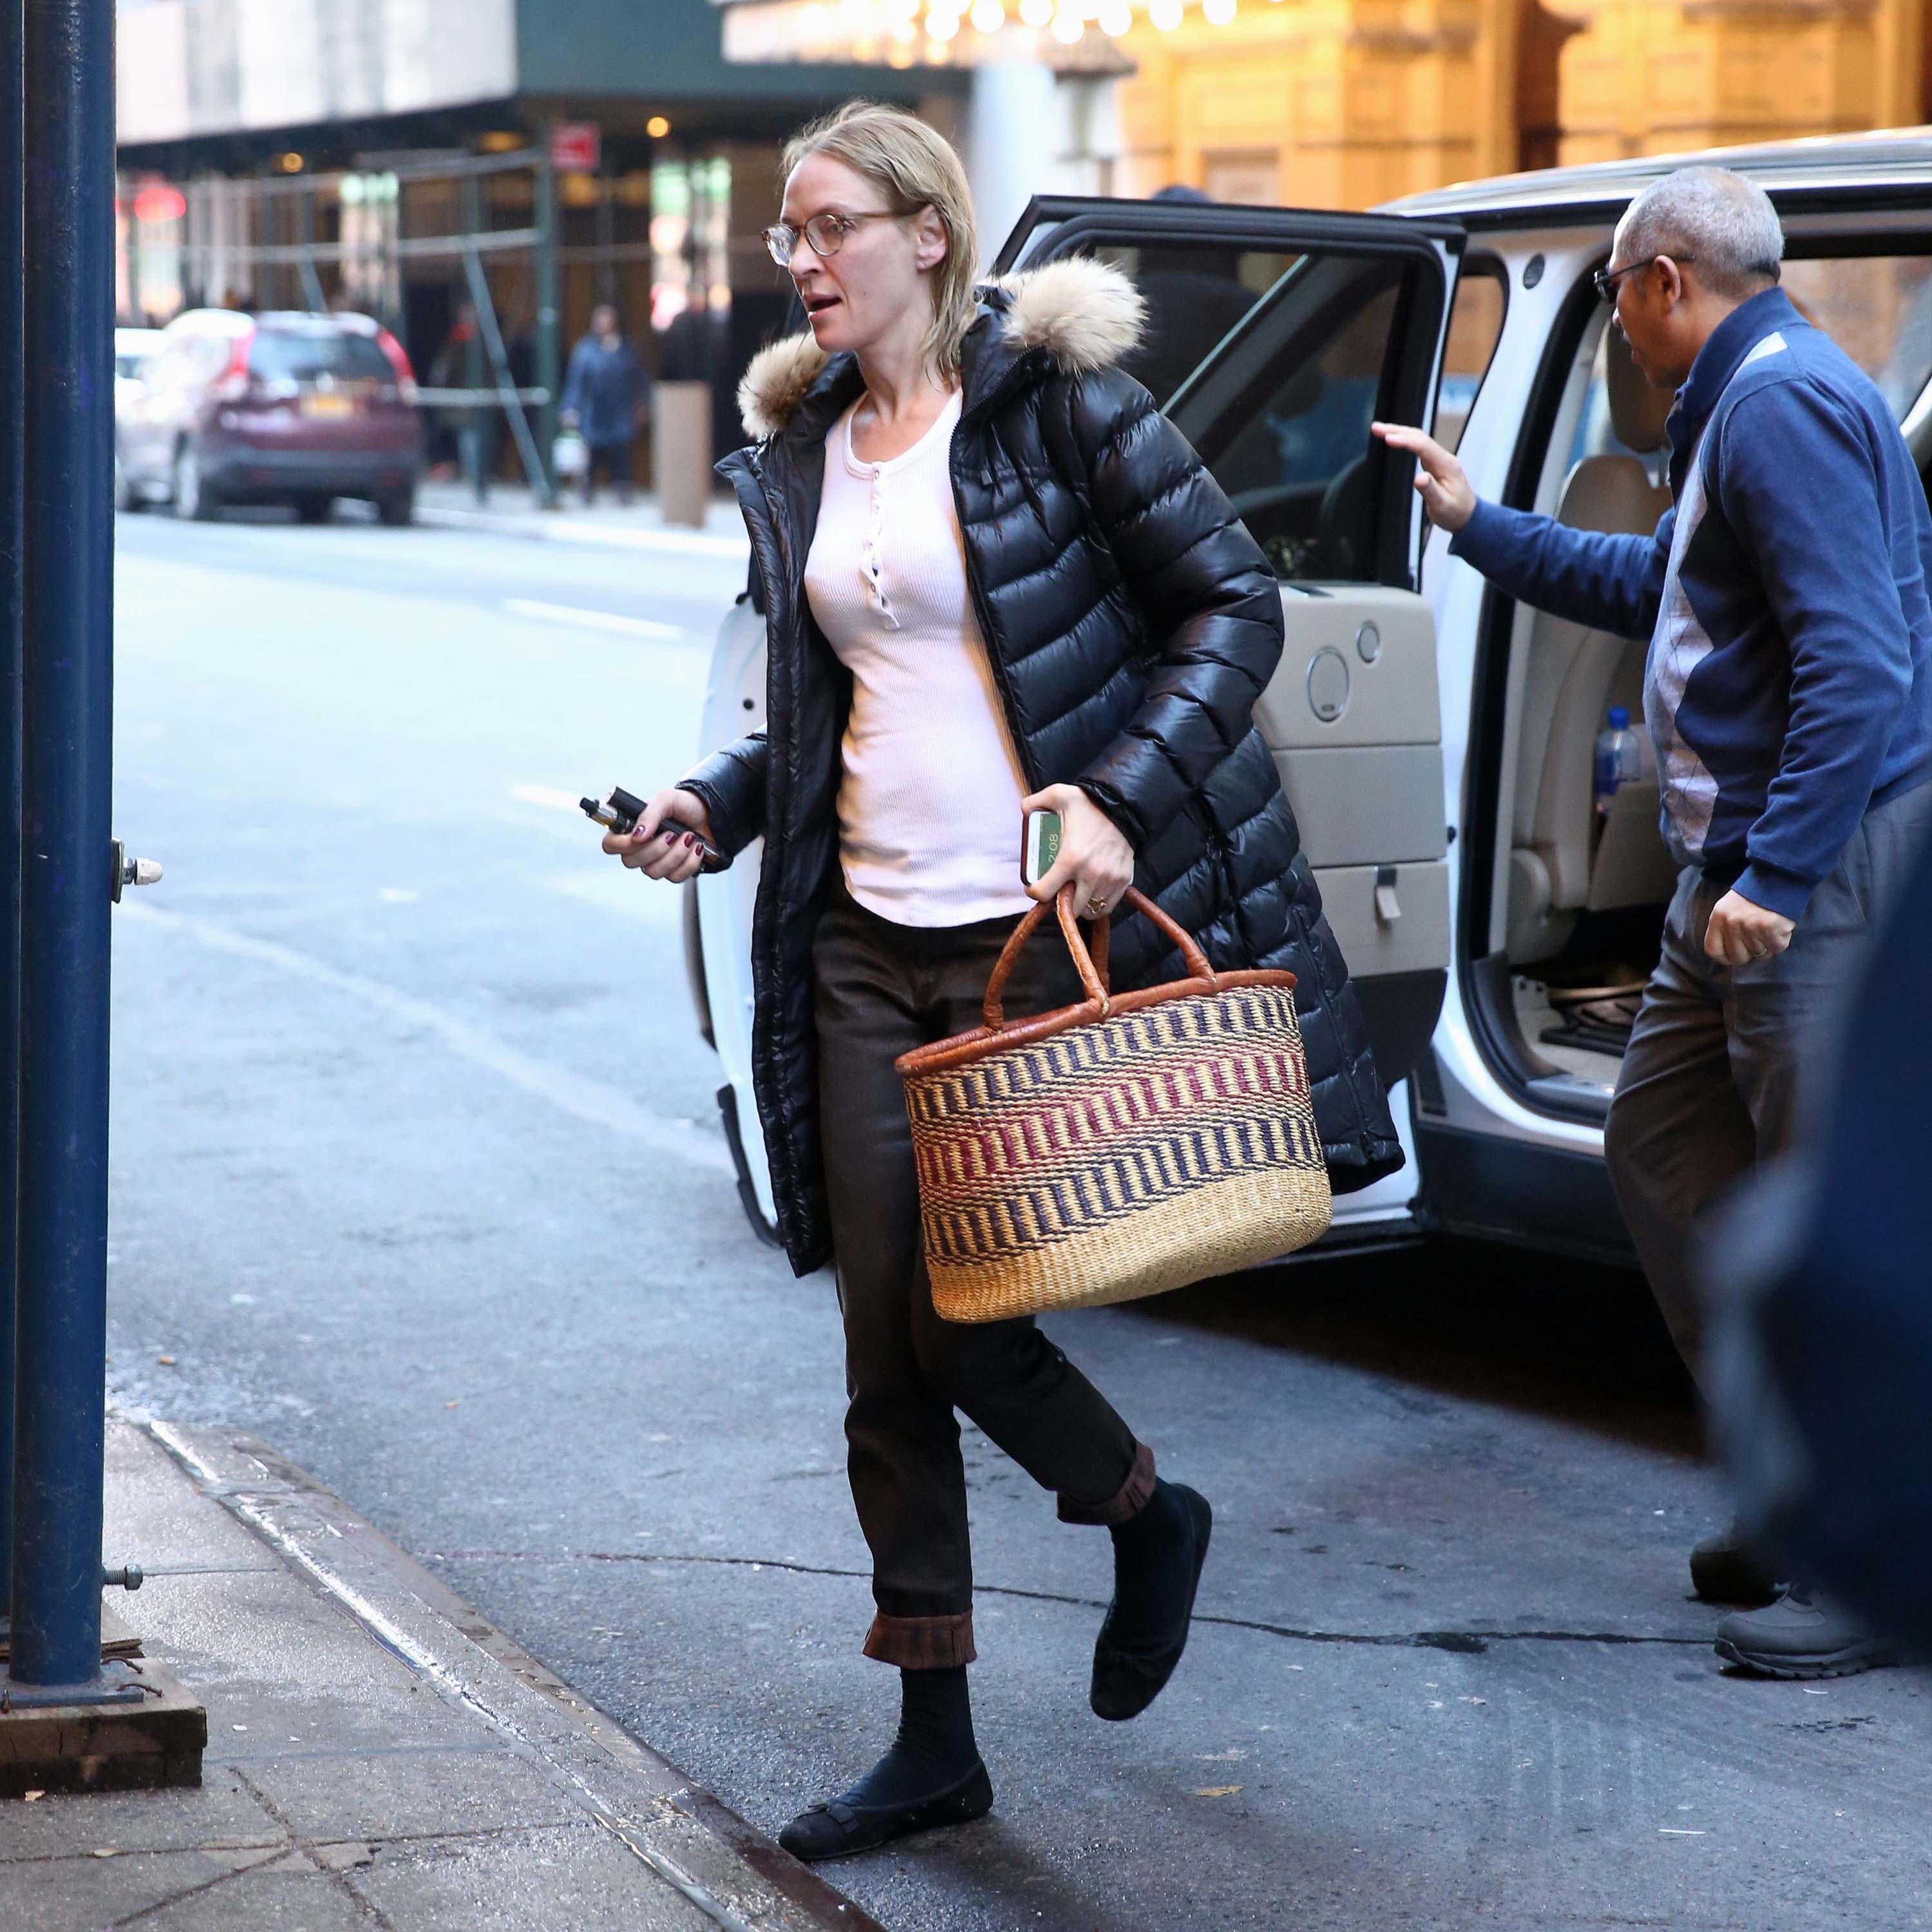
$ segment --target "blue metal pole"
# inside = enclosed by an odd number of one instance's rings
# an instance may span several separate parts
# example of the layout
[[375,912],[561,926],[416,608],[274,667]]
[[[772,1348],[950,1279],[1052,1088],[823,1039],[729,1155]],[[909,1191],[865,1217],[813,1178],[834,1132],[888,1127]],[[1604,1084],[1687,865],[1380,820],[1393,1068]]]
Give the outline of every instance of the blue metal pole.
[[114,246],[115,0],[26,0],[24,627],[20,1207],[16,1503],[10,1678],[16,1686],[90,1685],[100,1673],[104,1433],[112,692],[112,341]]
[[9,1616],[13,1541],[18,1124],[21,707],[22,342],[23,16],[21,0],[0,0],[0,1622]]

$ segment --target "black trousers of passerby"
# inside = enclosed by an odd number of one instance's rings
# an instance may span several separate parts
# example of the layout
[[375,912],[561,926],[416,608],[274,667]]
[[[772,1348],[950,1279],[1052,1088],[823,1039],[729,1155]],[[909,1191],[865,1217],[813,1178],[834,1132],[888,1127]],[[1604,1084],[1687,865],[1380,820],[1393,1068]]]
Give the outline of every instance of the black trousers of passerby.
[[[987,979],[1016,920],[936,928],[905,927],[878,916],[837,892],[818,928],[814,956],[823,1143],[847,1356],[848,1470],[856,1510],[872,1556],[877,1616],[865,1642],[866,1654],[907,1669],[946,1668],[973,1660],[972,1580],[965,1481],[957,1410],[1043,1486],[1056,1492],[1062,1520],[1096,1524],[1125,1522],[1144,1505],[1154,1486],[1154,1457],[1096,1389],[1030,1318],[970,1325],[944,1322],[934,1310],[922,1250],[913,1151],[897,1055],[978,1024]],[[1009,1013],[1040,1011],[1081,997],[1063,942],[1050,922],[1022,955],[1005,994]]]
[[628,439],[619,442],[590,444],[586,449],[586,460],[582,481],[586,504],[594,500],[597,473],[602,466],[621,499],[628,498],[632,489],[634,475],[634,440]]

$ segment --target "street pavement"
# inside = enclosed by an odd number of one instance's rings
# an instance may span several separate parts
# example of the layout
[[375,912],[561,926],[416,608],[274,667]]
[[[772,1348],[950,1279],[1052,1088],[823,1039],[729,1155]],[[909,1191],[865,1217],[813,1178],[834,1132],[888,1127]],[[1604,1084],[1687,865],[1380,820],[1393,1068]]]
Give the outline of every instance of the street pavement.
[[[382,530],[121,520],[116,831],[167,876],[117,912],[110,1392],[132,1412],[250,1431],[308,1468],[560,1676],[765,1831],[862,1770],[890,1736],[897,1686],[857,1652],[871,1606],[843,1474],[838,1331],[830,1280],[799,1280],[742,1224],[681,970],[676,899],[605,860],[573,800],[615,782],[646,790],[692,761],[710,635],[742,577],[733,555],[529,542],[500,530]],[[825,1869],[843,1891],[898,1932],[1250,1932],[1250,1928],[1911,1927],[1930,1923],[1924,1820],[1932,1789],[1926,1676],[1900,1670],[1812,1687],[1727,1677],[1708,1647],[1715,1612],[1688,1599],[1683,1552],[1725,1514],[1684,1388],[1639,1286],[1620,1274],[1485,1249],[1435,1247],[1277,1270],[1048,1324],[1178,1477],[1214,1500],[1217,1523],[1191,1649],[1168,1694],[1133,1725],[1103,1726],[1085,1708],[1088,1659],[1109,1584],[1105,1534],[1056,1524],[1051,1502],[968,1429],[979,1582],[976,1716],[999,1803],[983,1823]]]

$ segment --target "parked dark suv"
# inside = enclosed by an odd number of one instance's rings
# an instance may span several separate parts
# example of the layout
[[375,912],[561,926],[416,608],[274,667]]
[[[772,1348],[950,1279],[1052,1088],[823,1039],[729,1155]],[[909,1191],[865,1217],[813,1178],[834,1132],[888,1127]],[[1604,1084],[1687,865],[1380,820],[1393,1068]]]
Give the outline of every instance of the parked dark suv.
[[304,521],[323,521],[337,496],[370,500],[384,523],[404,525],[412,519],[422,442],[415,382],[405,352],[392,334],[367,316],[276,312],[250,316],[226,310],[194,310],[176,318],[116,406],[116,487],[118,506],[131,510],[148,501],[171,501],[177,515],[206,520],[231,502],[290,502]]

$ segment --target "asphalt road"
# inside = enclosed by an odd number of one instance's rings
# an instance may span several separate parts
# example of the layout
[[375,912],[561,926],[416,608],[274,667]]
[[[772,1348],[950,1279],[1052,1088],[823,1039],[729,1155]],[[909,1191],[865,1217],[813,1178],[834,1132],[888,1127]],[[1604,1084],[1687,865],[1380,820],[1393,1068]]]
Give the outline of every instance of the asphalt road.
[[[681,973],[674,896],[619,872],[568,801],[614,781],[646,789],[690,762],[709,638],[738,580],[730,562],[370,526],[180,525],[160,515],[121,521],[116,831],[168,875],[116,916],[111,1391],[130,1407],[250,1428],[309,1467],[563,1676],[766,1829],[861,1770],[889,1736],[896,1684],[857,1653],[870,1603],[842,1471],[840,1348],[830,1281],[800,1281],[742,1226]],[[1102,1726],[1085,1708],[1087,1664],[1109,1578],[1105,1535],[1055,1524],[1051,1501],[968,1431],[980,1588],[975,1708],[1000,1803],[982,1825],[830,1868],[829,1876],[901,1932],[1248,1932],[1248,1928],[1900,1928],[1927,1924],[1928,1678],[1907,1670],[1807,1688],[1726,1677],[1708,1648],[1714,1612],[1688,1600],[1683,1552],[1724,1514],[1682,1384],[1642,1295],[1626,1277],[1462,1248],[1291,1269],[1051,1324],[1176,1474],[1213,1498],[1218,1522],[1192,1648],[1168,1694],[1133,1725]]]

